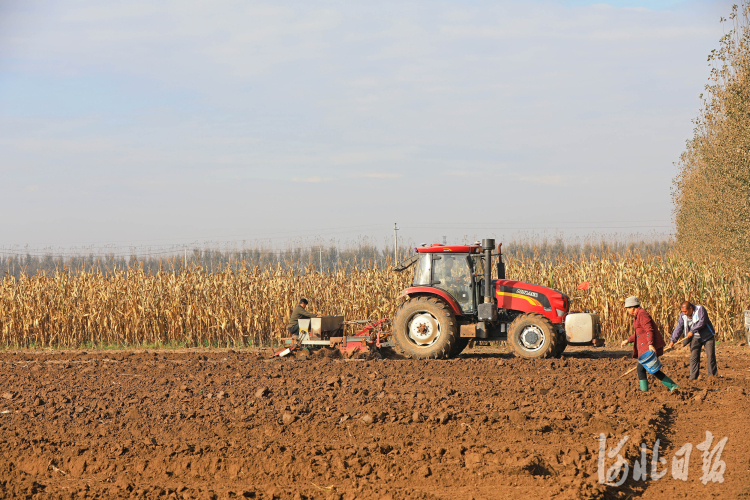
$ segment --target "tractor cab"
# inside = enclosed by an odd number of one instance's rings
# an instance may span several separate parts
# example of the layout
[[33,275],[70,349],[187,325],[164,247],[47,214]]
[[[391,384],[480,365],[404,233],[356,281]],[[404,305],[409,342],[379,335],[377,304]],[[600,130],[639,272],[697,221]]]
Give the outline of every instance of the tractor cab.
[[471,315],[476,312],[478,299],[481,294],[481,263],[482,255],[480,245],[447,246],[435,244],[431,246],[418,247],[414,259],[415,271],[412,286],[436,288],[446,293],[455,301],[463,315]]
[[474,272],[471,260],[467,254],[453,253],[436,254],[432,253],[424,253],[419,256],[416,266],[413,286],[426,286],[438,288],[448,293],[458,304],[463,314],[471,314],[476,310],[475,286],[473,276]]

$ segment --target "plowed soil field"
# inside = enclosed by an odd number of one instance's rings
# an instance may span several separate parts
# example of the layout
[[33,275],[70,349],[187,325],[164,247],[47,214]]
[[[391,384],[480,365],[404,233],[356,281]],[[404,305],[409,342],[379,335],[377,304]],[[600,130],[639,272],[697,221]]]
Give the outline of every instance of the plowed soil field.
[[[261,352],[218,350],[0,352],[0,494],[6,497],[47,498],[108,498],[113,497],[313,499],[626,498],[750,498],[750,349],[723,344],[717,347],[720,377],[688,382],[687,352],[664,355],[664,371],[682,386],[679,394],[671,394],[654,379],[649,393],[638,392],[636,373],[618,377],[635,363],[626,350],[569,350],[562,359],[526,361],[498,348],[477,348],[452,361],[346,360],[325,356],[268,360]],[[617,453],[622,456],[617,483],[627,462],[628,478],[617,487],[600,484],[600,473],[617,472]],[[606,448],[600,453],[600,436],[606,437]],[[693,444],[685,467],[686,444]],[[645,471],[646,480],[632,478]],[[714,438],[706,446],[707,430]],[[651,457],[658,439],[657,458]]]

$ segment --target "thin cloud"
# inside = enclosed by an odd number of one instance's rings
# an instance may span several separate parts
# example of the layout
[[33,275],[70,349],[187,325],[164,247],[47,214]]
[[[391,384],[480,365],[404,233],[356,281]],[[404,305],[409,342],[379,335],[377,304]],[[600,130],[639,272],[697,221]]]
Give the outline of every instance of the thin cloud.
[[564,177],[561,175],[542,175],[540,176],[528,176],[520,177],[519,180],[523,181],[537,184],[552,185],[564,185]]
[[315,176],[311,177],[303,178],[297,177],[293,177],[291,181],[295,182],[316,183],[325,182],[326,180],[318,176]]
[[389,179],[393,179],[403,177],[403,174],[393,173],[364,173],[359,176],[361,177],[372,178]]

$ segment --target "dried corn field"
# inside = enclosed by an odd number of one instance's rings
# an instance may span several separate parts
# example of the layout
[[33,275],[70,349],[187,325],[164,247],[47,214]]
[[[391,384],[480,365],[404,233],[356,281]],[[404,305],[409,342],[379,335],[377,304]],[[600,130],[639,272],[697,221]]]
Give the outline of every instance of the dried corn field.
[[[670,335],[678,317],[680,303],[685,300],[706,306],[720,340],[738,338],[743,330],[743,311],[748,308],[750,275],[744,268],[719,261],[699,262],[673,255],[650,257],[619,255],[607,255],[599,258],[559,260],[555,263],[542,263],[531,260],[510,261],[507,274],[509,278],[550,286],[571,296],[571,310],[599,311],[602,321],[602,327],[608,339],[622,339],[631,334],[632,319],[627,316],[623,308],[624,298],[631,295],[638,296],[644,308],[648,310],[664,335]],[[576,290],[579,284],[588,281],[590,286],[589,290]]]
[[[180,272],[145,273],[141,270],[117,270],[109,274],[57,272],[53,275],[22,276],[18,279],[6,275],[0,288],[0,345],[12,347],[150,346],[163,345],[200,346],[207,345],[230,346],[260,345],[270,343],[284,332],[290,310],[301,296],[311,299],[312,310],[325,314],[343,314],[348,319],[391,317],[398,304],[397,295],[411,280],[412,272],[396,273],[387,268],[360,266],[329,273],[320,273],[311,268],[304,271],[279,267],[272,268],[246,268],[215,273],[196,267]],[[741,313],[748,301],[748,272],[720,263],[695,263],[672,256],[646,258],[618,255],[545,262],[531,260],[508,260],[507,274],[509,278],[550,286],[571,295],[573,309],[601,312],[605,333],[610,340],[628,335],[630,322],[622,310],[622,301],[626,295],[638,295],[664,332],[672,331],[680,301],[686,298],[706,306],[722,341],[733,338],[742,325]],[[576,290],[576,286],[583,281],[590,282],[590,291]]]
[[385,318],[394,310],[397,293],[403,286],[406,276],[374,267],[356,267],[333,273],[277,268],[248,268],[211,273],[199,266],[180,273],[166,272],[148,274],[140,270],[117,270],[106,276],[102,274],[57,272],[52,276],[5,276],[0,291],[0,346],[83,346],[154,345],[167,344],[188,346],[211,345],[235,346],[267,344],[285,331],[289,312],[302,296],[311,297],[315,310],[344,315],[349,318]]

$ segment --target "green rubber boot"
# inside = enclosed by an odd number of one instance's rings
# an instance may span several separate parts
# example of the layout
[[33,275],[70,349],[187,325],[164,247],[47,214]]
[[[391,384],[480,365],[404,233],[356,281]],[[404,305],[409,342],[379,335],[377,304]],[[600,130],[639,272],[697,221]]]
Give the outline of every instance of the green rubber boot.
[[666,376],[660,381],[669,389],[670,393],[674,392],[675,390],[679,388],[679,386],[667,376]]
[[648,391],[648,381],[646,380],[639,380],[639,386],[641,391],[646,392]]

